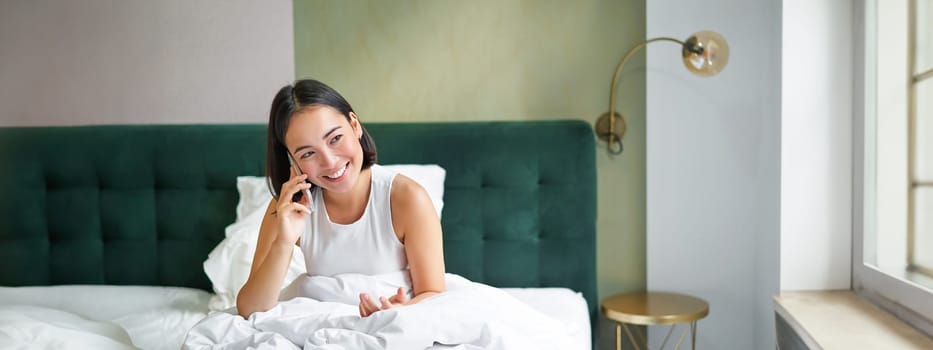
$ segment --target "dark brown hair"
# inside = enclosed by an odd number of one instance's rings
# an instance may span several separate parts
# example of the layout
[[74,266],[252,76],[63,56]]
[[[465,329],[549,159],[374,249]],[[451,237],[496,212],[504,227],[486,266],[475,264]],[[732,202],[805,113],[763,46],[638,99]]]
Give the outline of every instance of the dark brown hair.
[[[272,102],[267,133],[266,173],[270,190],[273,196],[278,200],[278,192],[290,176],[290,164],[287,157],[288,150],[284,141],[291,118],[299,111],[305,108],[315,106],[327,106],[333,108],[343,114],[350,122],[350,114],[353,110],[349,103],[334,89],[319,81],[311,79],[298,80],[292,85],[285,86],[279,90]],[[372,138],[360,122],[362,134],[360,139],[363,155],[362,169],[366,169],[376,162],[376,147]]]

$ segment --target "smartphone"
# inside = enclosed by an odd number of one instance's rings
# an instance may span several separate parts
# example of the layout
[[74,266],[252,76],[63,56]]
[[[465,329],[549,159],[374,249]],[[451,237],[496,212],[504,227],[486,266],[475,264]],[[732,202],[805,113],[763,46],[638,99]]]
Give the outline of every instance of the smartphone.
[[[293,202],[299,202],[302,195],[307,196],[309,203],[309,207],[313,212],[315,209],[314,203],[312,195],[311,197],[312,191],[317,187],[312,184],[311,189],[305,189],[294,194],[292,198]],[[297,175],[302,175],[303,173],[295,160],[291,154],[287,153],[290,164],[295,171]],[[312,183],[306,179],[306,183]]]

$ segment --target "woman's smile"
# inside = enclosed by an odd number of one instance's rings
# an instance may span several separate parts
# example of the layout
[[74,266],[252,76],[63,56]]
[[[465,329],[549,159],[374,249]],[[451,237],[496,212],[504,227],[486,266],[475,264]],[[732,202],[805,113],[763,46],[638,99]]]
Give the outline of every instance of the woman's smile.
[[334,183],[342,181],[346,176],[347,172],[346,171],[350,165],[348,161],[346,164],[335,172],[329,175],[324,175],[322,176],[326,181]]

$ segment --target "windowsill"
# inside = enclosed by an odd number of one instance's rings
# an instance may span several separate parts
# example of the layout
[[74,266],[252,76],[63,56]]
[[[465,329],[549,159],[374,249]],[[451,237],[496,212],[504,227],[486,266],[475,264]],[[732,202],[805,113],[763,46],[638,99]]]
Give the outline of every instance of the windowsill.
[[897,267],[874,267],[879,271],[888,275],[914,284],[921,288],[925,288],[928,292],[933,291],[933,279],[921,273],[909,271],[904,266],[899,266]]
[[860,298],[853,291],[817,291],[783,292],[774,298],[776,312],[783,317],[810,349],[933,349],[933,340],[929,337],[874,305]]

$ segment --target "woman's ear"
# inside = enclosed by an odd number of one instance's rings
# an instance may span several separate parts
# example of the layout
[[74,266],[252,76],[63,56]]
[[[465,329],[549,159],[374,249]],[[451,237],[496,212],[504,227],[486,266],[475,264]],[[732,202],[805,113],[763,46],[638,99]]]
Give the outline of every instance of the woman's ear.
[[358,122],[358,117],[353,111],[349,112],[350,120],[350,124],[357,138],[361,138],[362,136],[362,132],[359,121]]

